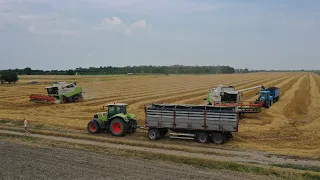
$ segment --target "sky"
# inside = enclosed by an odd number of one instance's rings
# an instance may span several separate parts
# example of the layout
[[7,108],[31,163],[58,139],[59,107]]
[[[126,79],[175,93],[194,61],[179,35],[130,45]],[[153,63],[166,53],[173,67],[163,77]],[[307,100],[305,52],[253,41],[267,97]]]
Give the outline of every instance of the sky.
[[254,0],[128,0],[0,0],[0,69],[31,67],[33,69],[73,69],[79,67],[121,66],[146,65],[228,65],[236,68],[288,70],[293,69],[320,69],[320,1],[316,0]]

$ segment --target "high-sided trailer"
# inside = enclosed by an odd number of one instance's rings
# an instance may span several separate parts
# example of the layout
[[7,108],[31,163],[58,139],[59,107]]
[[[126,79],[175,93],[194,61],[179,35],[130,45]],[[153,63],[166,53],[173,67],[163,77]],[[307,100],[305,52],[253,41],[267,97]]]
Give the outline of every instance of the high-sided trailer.
[[211,139],[214,144],[221,144],[230,138],[232,138],[232,132],[238,132],[239,117],[238,116],[237,107],[233,106],[217,107],[210,105],[192,105],[170,104],[150,104],[145,107],[145,123],[148,130],[148,136],[150,140],[156,140],[166,135],[170,129],[173,133],[169,134],[171,138],[192,139],[200,143],[207,143]]

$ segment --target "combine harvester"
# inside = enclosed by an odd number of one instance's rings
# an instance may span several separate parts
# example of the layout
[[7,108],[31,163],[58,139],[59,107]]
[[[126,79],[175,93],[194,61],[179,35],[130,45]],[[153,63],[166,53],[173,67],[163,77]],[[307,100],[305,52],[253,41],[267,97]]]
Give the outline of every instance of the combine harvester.
[[30,101],[42,103],[62,103],[73,102],[77,102],[83,99],[82,93],[82,89],[80,86],[76,86],[76,83],[72,82],[73,83],[68,84],[65,82],[55,82],[51,84],[53,85],[45,88],[47,91],[48,95],[37,94],[33,94],[29,95]]
[[222,107],[229,106],[233,107],[233,106],[237,107],[237,112],[238,110],[239,115],[246,113],[257,113],[261,112],[262,108],[262,102],[258,101],[252,102],[254,101],[243,101],[243,92],[261,88],[261,89],[265,89],[266,88],[262,85],[257,86],[243,89],[239,90],[236,90],[234,86],[226,86],[220,85],[216,87],[218,88],[212,88],[209,92],[207,98],[203,99],[208,101],[208,105],[214,105],[212,106]]

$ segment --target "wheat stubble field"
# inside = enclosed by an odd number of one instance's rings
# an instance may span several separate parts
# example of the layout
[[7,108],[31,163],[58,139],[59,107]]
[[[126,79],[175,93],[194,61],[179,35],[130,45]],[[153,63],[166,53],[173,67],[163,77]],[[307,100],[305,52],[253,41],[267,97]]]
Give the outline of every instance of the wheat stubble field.
[[[95,112],[102,111],[102,105],[113,102],[123,102],[129,104],[129,111],[136,114],[140,124],[144,126],[144,105],[152,103],[204,104],[203,98],[207,95],[209,89],[220,84],[227,85],[233,85],[238,89],[259,85],[270,86],[277,86],[281,88],[281,99],[269,109],[265,109],[262,113],[251,115],[244,115],[239,126],[239,132],[234,134],[235,140],[221,146],[228,147],[262,150],[276,153],[320,159],[320,76],[313,73],[293,72],[276,72],[274,73],[258,73],[223,75],[171,75],[119,76],[21,76],[19,83],[12,85],[0,85],[0,119],[14,122],[27,118],[31,124],[49,125],[73,130],[79,133],[86,133],[87,124]],[[79,103],[59,104],[50,105],[36,104],[28,101],[30,93],[45,94],[45,81],[76,81],[84,90],[84,101]],[[199,146],[199,144],[191,141],[182,141],[169,139],[159,140],[159,143],[187,144],[191,146]],[[148,141],[144,130],[123,138],[144,141]],[[255,100],[257,89],[243,93],[246,100]],[[28,80],[37,79],[40,83],[35,85],[27,85]],[[213,147],[217,145],[209,144],[204,146]],[[102,136],[110,137],[104,133]]]

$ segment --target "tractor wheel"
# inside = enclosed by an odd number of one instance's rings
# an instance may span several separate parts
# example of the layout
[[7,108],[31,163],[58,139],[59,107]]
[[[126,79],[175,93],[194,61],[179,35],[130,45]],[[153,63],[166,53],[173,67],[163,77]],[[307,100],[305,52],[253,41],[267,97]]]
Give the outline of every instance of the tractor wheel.
[[90,121],[88,124],[87,128],[89,133],[93,134],[97,134],[99,132],[100,128],[97,122],[93,120],[94,121]]
[[212,133],[211,136],[213,143],[218,144],[223,144],[226,138],[225,137],[222,133]]
[[266,107],[267,108],[269,108],[271,104],[271,101],[268,101]]
[[118,118],[116,118],[112,120],[110,124],[110,130],[113,136],[124,136],[126,134],[127,130],[127,123],[123,121],[125,120]]
[[148,136],[149,140],[156,140],[160,138],[160,130],[158,129],[149,129],[148,132]]
[[208,133],[204,132],[200,132],[196,134],[195,140],[200,143],[207,143],[209,141],[209,137]]

